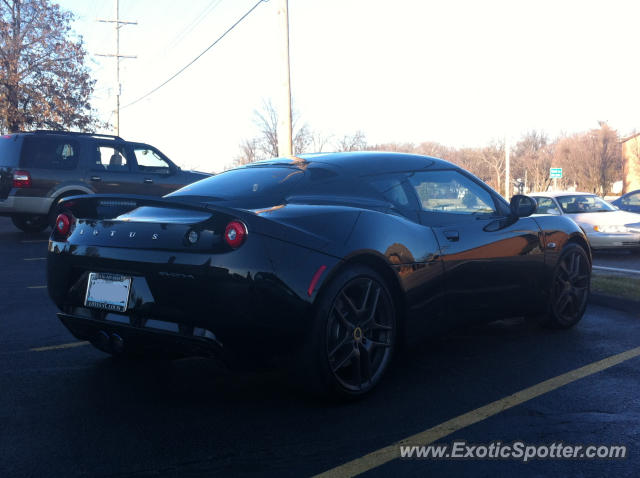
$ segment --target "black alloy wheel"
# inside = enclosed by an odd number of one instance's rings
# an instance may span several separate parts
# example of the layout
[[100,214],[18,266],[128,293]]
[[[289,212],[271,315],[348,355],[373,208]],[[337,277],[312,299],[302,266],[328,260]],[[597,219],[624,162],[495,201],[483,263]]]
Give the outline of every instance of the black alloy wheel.
[[585,312],[590,292],[591,265],[587,254],[583,248],[576,244],[569,244],[562,253],[554,272],[548,316],[548,324],[558,328],[568,328],[579,322]]
[[[316,365],[315,369],[320,372],[320,379],[315,388],[321,388],[322,394],[341,399],[357,398],[366,394],[377,385],[388,368],[395,349],[397,330],[397,318],[393,300],[384,280],[373,270],[363,266],[356,265],[340,273],[331,283],[320,298],[313,343],[311,350]],[[313,374],[317,381],[318,376]]]

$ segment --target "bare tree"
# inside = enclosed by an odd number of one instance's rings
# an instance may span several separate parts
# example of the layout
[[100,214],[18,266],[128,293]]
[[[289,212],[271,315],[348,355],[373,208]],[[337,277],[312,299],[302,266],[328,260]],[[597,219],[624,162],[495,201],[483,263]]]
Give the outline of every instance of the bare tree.
[[482,178],[497,191],[502,191],[502,179],[504,175],[505,165],[505,158],[504,141],[493,141],[487,146],[481,149],[478,158],[479,162],[489,170],[491,174],[489,178]]
[[261,131],[261,135],[259,141],[259,148],[266,157],[275,157],[279,156],[278,141],[278,114],[270,99],[268,100],[264,100],[261,110],[254,110],[255,121]]
[[233,165],[236,166],[240,166],[252,163],[259,159],[259,148],[260,146],[257,138],[243,140],[240,146],[241,152],[234,160]]
[[345,135],[340,139],[336,143],[336,151],[356,151],[365,150],[367,147],[366,139],[364,133],[359,130],[352,135]]
[[328,145],[331,139],[331,135],[329,135],[319,131],[314,131],[311,135],[311,148],[313,152],[323,152],[325,147]]
[[566,172],[565,183],[574,184],[580,189],[599,194],[607,194],[615,181],[622,179],[623,171],[623,164],[618,134],[605,123],[601,121],[600,128],[561,139],[558,143],[555,156],[556,160],[563,168],[563,176]]
[[551,184],[550,169],[553,165],[553,157],[554,145],[550,144],[547,134],[533,130],[525,133],[515,147],[515,153],[513,157],[513,168],[515,175],[526,176],[529,189],[533,191],[546,191]]

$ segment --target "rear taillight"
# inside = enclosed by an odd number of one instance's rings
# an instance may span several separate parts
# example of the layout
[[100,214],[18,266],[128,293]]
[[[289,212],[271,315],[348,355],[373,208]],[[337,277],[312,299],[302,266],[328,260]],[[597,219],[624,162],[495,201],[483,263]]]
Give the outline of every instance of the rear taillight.
[[31,179],[29,171],[17,170],[13,174],[13,188],[26,188],[31,187]]
[[246,239],[248,233],[246,225],[242,222],[237,220],[231,222],[226,226],[224,234],[224,240],[231,248],[235,249],[239,247],[243,244]]
[[60,240],[66,240],[70,234],[73,218],[67,214],[63,213],[57,217],[54,229],[56,238]]

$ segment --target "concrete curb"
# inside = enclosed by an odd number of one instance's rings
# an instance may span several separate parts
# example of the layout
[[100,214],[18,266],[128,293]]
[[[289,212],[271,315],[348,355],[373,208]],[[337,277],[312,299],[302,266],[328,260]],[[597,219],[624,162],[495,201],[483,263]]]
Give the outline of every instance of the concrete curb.
[[591,293],[589,301],[592,304],[615,309],[634,314],[640,314],[640,301],[628,299],[597,293]]

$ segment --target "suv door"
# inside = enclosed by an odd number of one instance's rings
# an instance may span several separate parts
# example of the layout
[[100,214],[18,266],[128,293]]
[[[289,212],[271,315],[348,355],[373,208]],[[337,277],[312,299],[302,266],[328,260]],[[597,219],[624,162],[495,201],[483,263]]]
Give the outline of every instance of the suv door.
[[440,245],[445,272],[445,285],[449,317],[465,320],[488,320],[525,313],[533,310],[539,302],[537,297],[544,270],[544,253],[540,240],[540,229],[533,218],[510,219],[508,205],[492,191],[479,181],[457,170],[434,170],[413,173],[409,179],[415,190],[421,206],[421,221],[432,228]]
[[158,196],[163,196],[180,188],[185,185],[184,180],[180,177],[179,168],[172,163],[168,158],[157,149],[147,144],[134,143],[130,145],[131,157],[135,160],[134,172],[142,194]]
[[87,171],[86,183],[97,193],[108,194],[141,194],[140,188],[135,176],[132,172],[132,162],[126,147],[126,143],[122,142],[105,140],[95,140],[91,149],[91,155],[93,159]]

